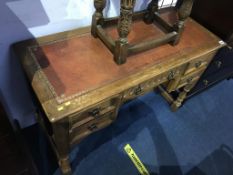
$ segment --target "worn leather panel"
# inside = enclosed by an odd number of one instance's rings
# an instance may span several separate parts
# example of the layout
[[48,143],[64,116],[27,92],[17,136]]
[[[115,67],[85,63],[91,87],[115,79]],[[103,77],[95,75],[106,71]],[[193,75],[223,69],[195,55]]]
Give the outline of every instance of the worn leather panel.
[[[48,80],[57,95],[63,98],[69,96],[80,93],[83,93],[97,88],[109,83],[123,78],[157,63],[164,61],[171,58],[171,55],[175,55],[184,54],[188,56],[196,50],[213,42],[211,35],[206,34],[206,31],[196,23],[190,19],[186,22],[186,27],[181,40],[177,46],[172,46],[168,44],[159,47],[145,52],[128,57],[127,63],[119,66],[113,60],[113,56],[111,53],[99,39],[95,39],[89,33],[84,35],[71,38],[45,45],[38,48],[33,51],[34,55]],[[163,35],[163,32],[159,29],[151,25],[147,25],[142,22],[135,22],[132,28],[132,31],[129,36],[130,43],[135,43],[144,39],[149,39]],[[110,31],[111,35],[117,37],[115,28],[114,30]],[[166,19],[170,19],[168,15]]]

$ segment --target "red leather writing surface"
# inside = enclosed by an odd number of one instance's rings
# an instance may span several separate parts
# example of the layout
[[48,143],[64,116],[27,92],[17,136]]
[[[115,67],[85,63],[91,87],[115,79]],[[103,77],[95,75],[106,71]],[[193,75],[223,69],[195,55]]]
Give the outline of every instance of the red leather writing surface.
[[[180,42],[177,46],[172,46],[168,44],[159,47],[142,53],[131,56],[127,59],[127,63],[120,66],[116,65],[113,60],[113,56],[100,40],[92,37],[89,33],[84,35],[49,44],[41,47],[34,51],[35,56],[44,73],[58,96],[62,95],[66,97],[75,94],[95,89],[106,84],[123,78],[135,72],[146,68],[147,67],[171,58],[171,56],[182,54],[188,55],[194,51],[213,42],[211,35],[207,35],[205,30],[196,23],[189,19],[186,24],[186,27]],[[129,37],[130,44],[140,41],[163,35],[163,32],[156,27],[151,25],[147,25],[142,22],[135,22]],[[110,32],[113,37],[118,37],[115,29]],[[166,19],[170,19],[168,15]]]

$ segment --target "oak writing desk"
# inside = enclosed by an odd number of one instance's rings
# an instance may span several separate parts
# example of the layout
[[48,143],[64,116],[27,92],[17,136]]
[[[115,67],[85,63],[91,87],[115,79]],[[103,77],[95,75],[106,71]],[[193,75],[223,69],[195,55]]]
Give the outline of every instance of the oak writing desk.
[[[112,59],[112,55],[99,39],[96,39],[91,36],[89,28],[80,29],[31,40],[21,42],[14,45],[15,51],[22,60],[22,64],[30,82],[33,90],[38,99],[42,112],[37,116],[38,120],[47,133],[57,155],[61,169],[64,174],[70,174],[71,170],[69,162],[69,154],[70,150],[73,146],[92,133],[111,124],[117,117],[119,107],[126,101],[133,99],[150,91],[157,87],[165,98],[171,105],[172,111],[180,107],[188,92],[190,91],[206,68],[218,49],[226,45],[215,36],[190,18],[187,21],[185,29],[179,44],[175,46],[167,44],[151,50],[138,54],[129,57],[127,63],[119,66],[115,64]],[[158,28],[154,28],[141,22],[136,21],[129,36],[130,43],[138,42],[136,40],[148,39],[152,36],[158,36],[164,33]],[[179,94],[177,99],[173,99],[169,93],[178,89],[182,89]],[[108,31],[112,37],[117,37],[117,31],[110,28]],[[164,18],[172,23],[174,18],[165,13]]]

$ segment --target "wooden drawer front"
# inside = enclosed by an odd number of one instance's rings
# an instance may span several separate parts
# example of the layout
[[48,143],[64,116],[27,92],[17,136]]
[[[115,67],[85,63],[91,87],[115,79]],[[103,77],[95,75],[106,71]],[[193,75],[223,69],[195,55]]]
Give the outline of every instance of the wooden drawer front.
[[224,48],[216,55],[213,63],[217,69],[224,68],[222,67],[227,67],[231,65],[233,65],[233,49],[228,49],[230,48],[226,47]]
[[207,66],[212,59],[216,52],[211,52],[211,53],[204,55],[194,60],[189,63],[187,68],[185,72],[185,76],[186,75],[192,72],[196,71],[202,67],[207,67]]
[[123,101],[126,101],[137,97],[138,96],[142,95],[151,90],[157,85],[157,82],[152,79],[153,80],[150,80],[140,84],[139,85],[129,89],[124,92],[123,97]]
[[203,75],[194,88],[190,93],[189,96],[191,96],[208,88],[209,87],[210,87],[215,84],[218,83],[218,82],[228,78],[231,76],[233,76],[233,65],[230,66],[226,68],[222,69],[219,71],[207,76],[205,75]]
[[77,143],[87,136],[105,127],[106,127],[111,124],[114,120],[116,116],[116,111],[114,110],[107,113],[106,113],[98,118],[97,118],[86,123],[80,126],[81,125],[73,125],[71,129],[70,130],[70,144],[72,145]]
[[123,93],[123,101],[125,101],[136,98],[136,97],[144,94],[152,90],[158,85],[171,80],[178,76],[182,72],[181,70],[182,68],[180,67],[164,73],[151,79],[144,82],[134,87],[127,90]]
[[158,81],[159,84],[166,82],[169,82],[175,79],[181,75],[182,73],[183,75],[184,70],[184,66],[183,66],[176,68],[169,71],[161,75],[160,74],[160,79]]
[[220,71],[225,68],[233,65],[233,48],[232,50],[226,47],[222,49],[218,52],[218,53],[214,58],[213,60],[208,67],[208,68],[205,74],[208,75],[210,75],[219,71]]
[[188,74],[187,75],[182,77],[179,83],[178,89],[179,88],[180,88],[184,86],[189,83],[193,82],[199,79],[203,73],[205,71],[206,67],[202,67],[201,69],[194,72],[192,72]]
[[70,126],[77,125],[82,125],[92,120],[94,120],[97,118],[98,118],[106,113],[110,112],[111,111],[116,110],[116,107],[117,109],[120,102],[120,98],[119,96],[115,96],[109,100],[102,102],[96,105],[91,107],[88,109],[84,111],[80,111],[79,113],[74,115],[70,117]]

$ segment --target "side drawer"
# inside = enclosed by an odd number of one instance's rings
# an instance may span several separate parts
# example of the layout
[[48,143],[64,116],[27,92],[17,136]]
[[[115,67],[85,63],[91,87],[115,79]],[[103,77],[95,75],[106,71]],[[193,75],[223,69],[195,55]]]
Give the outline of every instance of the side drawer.
[[189,97],[208,88],[217,83],[221,81],[230,77],[231,76],[233,76],[233,65],[230,65],[229,67],[222,69],[219,71],[207,76],[205,75],[203,75],[194,88],[189,94]]
[[86,123],[82,125],[76,124],[74,124],[71,128],[69,132],[70,132],[70,145],[73,145],[79,143],[82,139],[91,134],[101,129],[106,127],[111,124],[114,120],[116,116],[116,111],[114,110],[107,113],[106,113],[98,118],[97,118]]
[[189,62],[188,65],[187,70],[186,68],[185,75],[186,75],[192,72],[196,71],[202,67],[207,67],[207,66],[212,59],[216,53],[216,51],[209,53],[205,55],[201,56],[198,58],[194,60]]
[[182,77],[179,83],[178,88],[180,88],[186,85],[187,84],[195,81],[198,80],[206,69],[206,67],[202,67],[202,68],[194,72],[192,72]]
[[80,126],[92,120],[94,120],[107,113],[114,110],[118,110],[117,109],[120,103],[121,98],[120,94],[118,97],[118,95],[113,97],[112,98],[99,103],[93,106],[90,106],[89,108],[79,112],[78,114],[71,115],[69,121],[70,119],[70,126],[76,125],[80,125]]
[[216,54],[216,55],[213,60],[209,65],[207,70],[205,74],[208,75],[210,75],[216,72],[220,71],[226,67],[233,65],[233,49],[230,49],[226,47],[222,49]]

